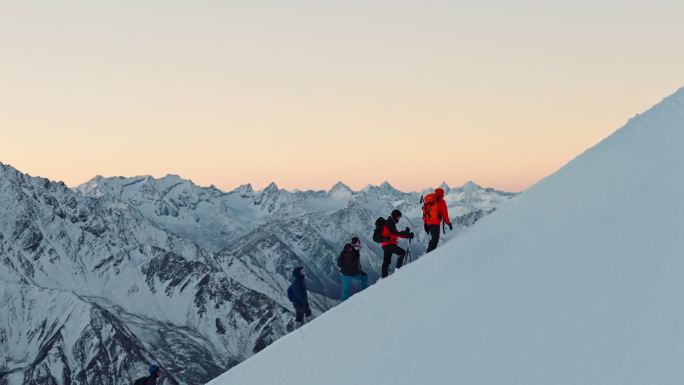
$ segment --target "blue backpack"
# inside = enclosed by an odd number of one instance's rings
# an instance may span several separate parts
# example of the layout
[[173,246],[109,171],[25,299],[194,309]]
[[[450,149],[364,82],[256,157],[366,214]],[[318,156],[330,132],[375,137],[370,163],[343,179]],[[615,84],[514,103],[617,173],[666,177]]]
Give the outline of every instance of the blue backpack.
[[294,286],[290,285],[287,291],[288,299],[292,302],[294,303],[294,298],[293,287]]

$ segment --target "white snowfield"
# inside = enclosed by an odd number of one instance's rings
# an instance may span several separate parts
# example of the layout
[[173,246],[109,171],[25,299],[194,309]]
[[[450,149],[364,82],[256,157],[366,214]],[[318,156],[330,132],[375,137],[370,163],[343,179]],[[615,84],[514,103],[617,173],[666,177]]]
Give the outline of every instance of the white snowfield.
[[630,120],[626,126],[510,202],[446,245],[337,307],[214,380],[211,385],[267,385],[434,384],[607,385],[682,384],[684,372],[684,88],[647,112]]

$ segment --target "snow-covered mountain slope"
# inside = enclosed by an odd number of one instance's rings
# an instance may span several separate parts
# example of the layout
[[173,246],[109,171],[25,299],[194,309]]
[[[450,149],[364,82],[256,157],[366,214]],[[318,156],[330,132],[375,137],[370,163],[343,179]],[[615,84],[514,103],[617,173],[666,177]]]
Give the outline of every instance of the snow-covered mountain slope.
[[[156,357],[163,368],[176,369],[166,381],[187,384],[205,381],[244,359],[286,333],[292,322],[291,310],[281,305],[286,302],[286,293],[275,293],[269,297],[240,283],[221,268],[222,255],[207,251],[191,240],[179,237],[152,223],[127,203],[113,200],[107,205],[73,191],[62,184],[28,176],[6,165],[0,165],[0,285],[4,290],[16,286],[29,289],[11,289],[18,297],[18,303],[1,303],[0,314],[7,322],[0,323],[0,335],[14,337],[12,350],[1,351],[4,366],[0,372],[0,381],[12,385],[33,380],[43,383],[66,383],[67,377],[81,384],[99,372],[103,375],[97,381],[114,384],[125,384],[144,371],[143,363],[147,357]],[[99,333],[105,327],[110,335],[99,334],[88,349],[99,349],[98,340],[121,355],[104,362],[99,352],[79,353],[81,337]],[[41,301],[47,291],[62,299],[38,306],[29,305],[34,297]],[[44,357],[55,345],[61,356]],[[45,311],[65,316],[58,319],[46,319]],[[93,365],[102,365],[99,370],[92,369]],[[52,337],[61,339],[54,345]]]
[[[369,238],[374,220],[396,206],[416,211],[419,194],[399,192],[388,184],[355,192],[340,182],[329,191],[290,192],[271,185],[259,192],[246,185],[226,194],[213,187],[200,187],[177,176],[121,178],[98,177],[73,190],[60,183],[29,176],[0,163],[0,285],[4,301],[0,305],[0,338],[7,346],[0,348],[0,385],[88,383],[125,384],[144,373],[146,362],[157,362],[167,374],[163,384],[193,384],[206,382],[286,334],[294,322],[286,292],[291,270],[296,264],[308,267],[313,309],[317,315],[337,304],[339,274],[334,261],[341,247],[353,233]],[[471,216],[484,215],[512,194],[477,189],[469,195],[456,190],[449,197],[461,197]],[[363,264],[373,278],[379,262],[375,245],[364,250]]]
[[[82,300],[75,294],[56,290],[40,289],[34,286],[12,284],[4,282],[0,287],[0,321],[4,325],[0,330],[0,354],[3,358],[0,368],[0,377],[5,384],[29,384],[92,383],[115,384],[114,378],[133,378],[143,371],[147,362],[156,360],[155,354],[145,349],[144,345],[124,324],[118,317],[98,305]],[[178,384],[171,372],[165,383]]]
[[157,179],[150,177],[118,178],[104,178],[99,176],[78,187],[77,190],[84,195],[103,201],[116,203],[123,201],[131,205],[146,218],[180,236],[200,242],[203,246],[218,249],[227,246],[228,241],[252,229],[255,224],[247,220],[257,217],[255,209],[250,205],[248,200],[241,198],[245,194],[251,194],[251,187],[242,188],[241,193],[226,194],[213,187],[201,188],[191,182],[174,175],[169,175],[163,178]]
[[684,88],[643,114],[631,119],[627,125],[521,195],[443,247],[327,313],[212,381],[210,385],[305,384],[526,384],[599,384],[606,385],[677,384],[684,378],[684,258],[684,194]]

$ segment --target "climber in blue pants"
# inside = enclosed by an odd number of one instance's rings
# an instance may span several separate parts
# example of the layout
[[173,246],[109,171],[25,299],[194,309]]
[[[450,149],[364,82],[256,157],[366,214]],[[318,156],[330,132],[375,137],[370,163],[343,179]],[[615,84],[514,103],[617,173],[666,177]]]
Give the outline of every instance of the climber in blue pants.
[[360,286],[359,291],[364,290],[367,286],[367,277],[366,273],[362,271],[360,261],[360,255],[361,243],[359,237],[353,237],[350,243],[345,245],[343,250],[339,256],[337,262],[342,274],[342,282],[341,301],[345,301],[350,295],[350,291],[351,281],[354,280],[358,281]]

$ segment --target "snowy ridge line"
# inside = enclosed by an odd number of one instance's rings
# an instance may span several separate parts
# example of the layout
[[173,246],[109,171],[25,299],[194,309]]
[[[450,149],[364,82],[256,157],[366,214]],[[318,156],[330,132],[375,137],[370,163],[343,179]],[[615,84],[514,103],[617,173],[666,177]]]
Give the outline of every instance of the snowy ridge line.
[[[71,187],[72,190],[77,191],[84,189],[82,188],[90,189],[89,183],[95,183],[99,181],[126,181],[120,186],[125,187],[131,187],[140,183],[153,181],[158,183],[163,182],[171,178],[179,181],[166,188],[166,195],[175,188],[186,183],[197,189],[210,190],[226,195],[239,194],[247,192],[254,193],[260,193],[277,191],[295,195],[307,196],[328,194],[333,193],[337,190],[342,190],[347,191],[352,194],[357,194],[370,191],[379,190],[386,190],[391,196],[393,193],[402,194],[423,195],[432,192],[432,188],[417,190],[413,190],[403,191],[396,188],[387,181],[385,181],[378,185],[369,184],[360,190],[355,190],[351,188],[342,181],[337,182],[327,190],[323,189],[311,189],[305,190],[281,188],[275,182],[271,182],[260,190],[253,190],[251,182],[238,186],[231,190],[223,190],[212,184],[208,186],[199,185],[190,179],[185,179],[178,175],[174,174],[168,174],[161,177],[155,177],[151,175],[140,175],[128,177],[118,176],[106,177],[99,175],[89,181],[77,186]],[[461,187],[454,188],[443,182],[437,186],[447,191],[455,190],[462,191],[469,189],[481,189],[487,192],[492,192],[504,195],[516,195],[520,192],[509,192],[491,187],[482,187],[473,181],[469,181],[464,183]],[[0,165],[4,165],[1,161]]]

